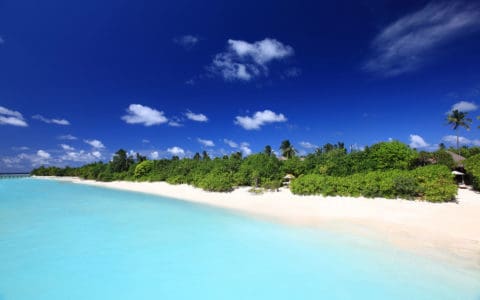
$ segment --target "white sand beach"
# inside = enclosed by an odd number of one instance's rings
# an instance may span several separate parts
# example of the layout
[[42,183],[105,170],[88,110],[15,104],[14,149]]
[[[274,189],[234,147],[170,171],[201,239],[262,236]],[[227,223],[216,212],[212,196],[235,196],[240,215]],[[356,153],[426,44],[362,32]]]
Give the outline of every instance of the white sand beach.
[[256,195],[249,192],[247,187],[239,188],[229,193],[212,193],[187,185],[173,185],[163,182],[99,182],[68,177],[40,177],[110,188],[152,194],[229,209],[248,214],[302,226],[335,226],[339,224],[354,224],[361,235],[368,231],[389,242],[409,250],[425,252],[437,256],[459,260],[475,267],[480,267],[480,194],[467,189],[458,189],[457,203],[432,203],[419,201],[397,200],[378,198],[326,197],[318,196],[303,196],[293,195],[288,189]]

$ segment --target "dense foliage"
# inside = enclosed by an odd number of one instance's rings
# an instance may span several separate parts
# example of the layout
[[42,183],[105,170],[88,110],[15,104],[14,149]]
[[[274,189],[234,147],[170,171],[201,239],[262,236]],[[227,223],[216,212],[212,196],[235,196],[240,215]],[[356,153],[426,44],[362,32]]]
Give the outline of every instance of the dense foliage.
[[107,163],[99,162],[89,164],[76,168],[41,167],[31,171],[33,175],[75,176],[80,178],[104,181],[122,180],[139,181],[165,181],[172,184],[189,184],[210,191],[230,191],[237,186],[250,186],[260,189],[277,190],[282,184],[283,178],[287,173],[299,178],[292,183],[292,191],[299,194],[347,195],[356,196],[419,199],[425,199],[431,201],[449,201],[455,194],[453,182],[449,170],[456,166],[450,154],[443,149],[433,152],[418,152],[404,144],[396,141],[379,143],[361,150],[347,151],[343,143],[327,144],[319,148],[313,153],[300,157],[289,141],[285,139],[279,149],[282,154],[281,158],[275,156],[271,146],[266,146],[263,152],[244,157],[238,152],[227,156],[211,158],[206,151],[196,154],[191,158],[180,158],[175,156],[170,159],[148,160],[140,155],[130,156],[122,149],[116,152],[111,161]]
[[464,164],[465,169],[471,177],[472,186],[477,190],[480,190],[480,154],[479,154],[472,156],[467,159],[463,162]]
[[453,180],[453,176],[450,170],[446,166],[434,165],[419,168],[410,171],[402,170],[376,171],[354,174],[350,176],[342,177],[320,175],[312,174],[303,176],[292,182],[291,189],[294,194],[306,195],[343,196],[356,196],[393,198],[420,199],[436,202],[440,202],[453,200],[456,194],[457,188]]

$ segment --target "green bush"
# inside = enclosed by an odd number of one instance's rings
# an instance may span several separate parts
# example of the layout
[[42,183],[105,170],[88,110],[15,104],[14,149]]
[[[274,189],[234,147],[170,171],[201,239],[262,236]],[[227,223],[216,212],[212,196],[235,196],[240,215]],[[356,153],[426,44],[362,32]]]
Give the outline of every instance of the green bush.
[[337,177],[311,174],[300,177],[292,182],[291,187],[292,193],[303,195],[317,195],[332,196],[336,195],[343,196],[355,196],[393,198],[397,198],[411,199],[418,198],[433,202],[438,202],[449,201],[455,198],[457,189],[452,176],[448,167],[441,165],[433,165],[409,171],[394,170],[390,171],[376,171],[363,174],[356,174],[344,177]]
[[215,172],[211,172],[198,182],[198,187],[199,187],[207,191],[224,192],[228,192],[233,190],[233,181],[229,175],[227,174],[220,174]]
[[451,171],[446,165],[431,165],[415,169],[412,172],[414,177],[420,185],[420,191],[419,193],[422,198],[431,202],[442,202],[454,200],[457,193],[457,186],[454,181],[454,177],[451,173]]
[[471,178],[473,188],[477,190],[480,190],[480,154],[478,154],[472,156],[468,158],[463,162],[464,164],[465,169]]
[[150,160],[145,160],[136,165],[134,172],[134,177],[136,178],[140,178],[145,176],[152,172],[154,166],[154,162]]

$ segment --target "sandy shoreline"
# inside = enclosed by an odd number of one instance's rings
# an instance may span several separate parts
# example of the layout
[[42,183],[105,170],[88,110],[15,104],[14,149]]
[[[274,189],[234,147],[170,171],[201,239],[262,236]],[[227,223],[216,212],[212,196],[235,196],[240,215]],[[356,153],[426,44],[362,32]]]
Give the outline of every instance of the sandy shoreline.
[[376,198],[375,199],[343,197],[302,196],[294,195],[287,189],[283,189],[279,192],[269,192],[259,195],[254,195],[248,192],[248,188],[239,188],[230,193],[212,193],[186,185],[173,185],[163,182],[99,182],[68,177],[38,177],[124,190],[145,193],[162,196],[229,209],[296,225],[319,226],[327,226],[335,222],[341,222],[371,229],[380,237],[389,242],[407,249],[424,252],[436,256],[456,260],[469,266],[480,268],[480,195],[470,190],[459,189],[458,203],[446,203],[438,204],[425,202]]

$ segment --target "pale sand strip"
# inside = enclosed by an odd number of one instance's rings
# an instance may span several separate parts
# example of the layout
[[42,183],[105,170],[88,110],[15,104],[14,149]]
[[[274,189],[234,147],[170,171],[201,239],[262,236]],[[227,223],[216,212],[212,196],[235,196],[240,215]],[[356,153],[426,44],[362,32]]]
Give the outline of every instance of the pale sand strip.
[[362,228],[374,229],[378,236],[400,246],[417,251],[426,251],[437,256],[460,260],[464,263],[480,269],[480,194],[469,190],[459,189],[458,203],[442,203],[438,204],[418,201],[397,200],[378,198],[373,199],[367,198],[309,196],[294,195],[287,189],[282,189],[278,192],[269,192],[259,195],[252,195],[245,186],[228,193],[211,193],[188,185],[173,185],[163,182],[100,182],[64,177],[42,177],[78,183],[157,195],[230,209],[294,224],[313,226],[334,226],[335,222],[358,225],[360,233]]

